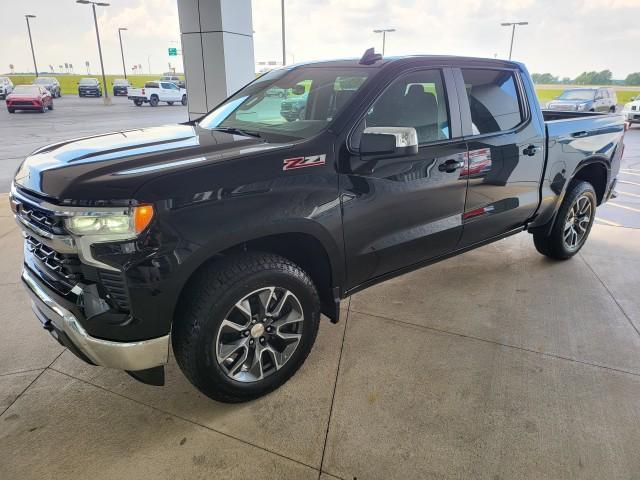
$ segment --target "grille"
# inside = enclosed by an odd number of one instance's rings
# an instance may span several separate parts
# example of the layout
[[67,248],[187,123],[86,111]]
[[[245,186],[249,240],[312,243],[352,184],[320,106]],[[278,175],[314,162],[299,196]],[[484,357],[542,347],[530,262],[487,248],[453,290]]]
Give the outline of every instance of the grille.
[[40,242],[33,237],[27,236],[25,239],[27,250],[45,266],[51,271],[55,273],[67,282],[73,285],[82,279],[81,267],[81,263],[76,255],[69,255],[61,254]]
[[34,104],[34,102],[30,101],[14,101],[11,103],[13,107],[13,105],[24,106],[33,106]]
[[114,303],[122,310],[129,311],[130,308],[129,303],[129,299],[124,277],[121,272],[114,272],[101,270],[99,274],[102,285],[106,289]]
[[59,234],[64,232],[62,219],[55,216],[53,212],[41,209],[29,203],[22,203],[19,214],[21,218],[29,223],[49,232]]

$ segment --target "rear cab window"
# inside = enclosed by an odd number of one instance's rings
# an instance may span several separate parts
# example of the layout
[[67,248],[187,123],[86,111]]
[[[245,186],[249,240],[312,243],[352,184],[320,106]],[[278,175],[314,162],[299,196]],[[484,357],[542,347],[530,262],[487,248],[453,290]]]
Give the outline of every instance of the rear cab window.
[[478,69],[471,69],[463,68],[461,69],[470,110],[473,135],[485,134],[510,130],[521,124],[525,118],[515,72],[510,70]]

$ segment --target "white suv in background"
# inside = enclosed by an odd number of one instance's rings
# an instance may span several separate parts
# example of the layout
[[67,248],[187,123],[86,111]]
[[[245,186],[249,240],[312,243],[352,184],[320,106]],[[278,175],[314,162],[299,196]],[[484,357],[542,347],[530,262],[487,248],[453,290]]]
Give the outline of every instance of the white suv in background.
[[0,77],[0,98],[5,99],[6,99],[7,96],[13,92],[14,86],[11,80],[7,77]]
[[635,96],[637,97],[631,99],[631,101],[625,104],[622,112],[624,116],[626,122],[632,124],[636,123],[640,123],[640,96]]

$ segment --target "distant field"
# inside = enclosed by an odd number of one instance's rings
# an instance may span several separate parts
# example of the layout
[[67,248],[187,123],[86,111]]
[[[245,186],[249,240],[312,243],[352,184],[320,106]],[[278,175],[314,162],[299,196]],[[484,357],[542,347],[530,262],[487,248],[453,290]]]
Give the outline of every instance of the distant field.
[[[591,88],[588,86],[572,86],[568,85],[564,86],[552,85],[536,85],[536,93],[540,102],[547,102],[557,97],[567,88]],[[631,98],[640,95],[640,87],[612,87],[616,93],[617,99],[619,104],[623,104],[629,102]]]
[[[88,75],[51,75],[57,78],[60,83],[63,94],[77,94],[77,85],[81,78],[86,78]],[[153,74],[151,75],[129,75],[128,79],[134,87],[142,87],[148,81],[156,80],[160,78],[162,74]],[[33,75],[9,75],[14,85],[23,84],[31,84],[36,77]],[[110,92],[111,92],[113,80],[123,78],[123,75],[106,75],[107,83]],[[98,79],[102,85],[103,82],[101,76],[95,75],[90,76]]]
[[[555,85],[536,85],[536,93],[540,102],[547,102],[558,96],[567,88],[588,88],[587,86]],[[87,75],[54,75],[60,82],[63,94],[77,94],[77,85],[81,78],[87,77]],[[631,97],[640,96],[640,87],[634,87],[614,86],[613,88],[616,92],[619,104],[623,104],[629,102]],[[128,79],[134,87],[142,87],[145,82],[159,79],[162,74],[154,74],[150,75],[129,75]],[[31,84],[36,76],[32,75],[9,75],[14,84]],[[122,75],[107,75],[107,83],[110,91],[114,79],[124,78]],[[101,84],[102,78],[94,74],[93,77],[98,78]],[[183,79],[182,75],[178,76]]]

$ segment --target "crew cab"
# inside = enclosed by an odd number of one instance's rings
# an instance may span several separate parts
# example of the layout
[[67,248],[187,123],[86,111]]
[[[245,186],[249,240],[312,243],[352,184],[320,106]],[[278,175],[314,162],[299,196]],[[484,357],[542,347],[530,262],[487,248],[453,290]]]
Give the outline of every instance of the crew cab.
[[161,102],[165,102],[169,105],[179,102],[183,105],[187,105],[187,101],[186,90],[177,86],[175,83],[160,81],[147,82],[142,89],[128,88],[128,98],[133,101],[136,106],[141,106],[145,103],[149,103],[152,107],[156,107]]
[[[322,314],[338,323],[341,300],[371,285],[523,231],[531,232],[535,249],[553,259],[568,260],[584,246],[594,221],[596,207],[612,197],[623,153],[624,120],[619,114],[540,111],[531,79],[523,64],[504,60],[438,56],[383,58],[369,49],[360,60],[338,60],[283,67],[260,76],[201,118],[181,124],[122,131],[49,145],[33,152],[18,168],[10,195],[12,209],[25,237],[23,280],[39,322],[59,341],[88,363],[124,370],[145,383],[162,384],[170,347],[185,376],[211,399],[237,403],[262,396],[286,382],[302,364],[313,346]],[[265,94],[275,87],[306,96],[305,114],[291,122],[280,115],[280,100]],[[425,289],[425,307],[432,300]]]

